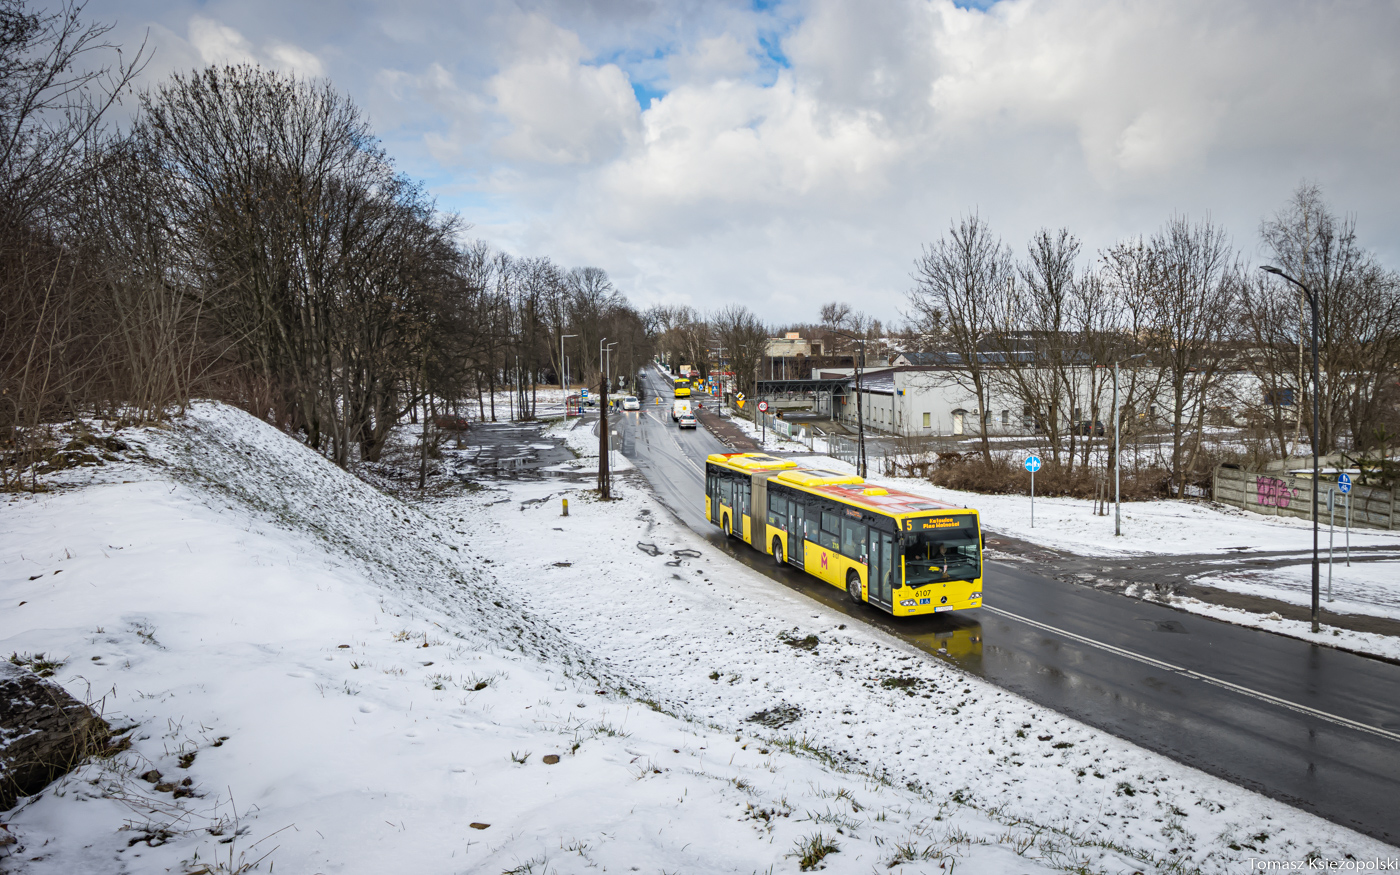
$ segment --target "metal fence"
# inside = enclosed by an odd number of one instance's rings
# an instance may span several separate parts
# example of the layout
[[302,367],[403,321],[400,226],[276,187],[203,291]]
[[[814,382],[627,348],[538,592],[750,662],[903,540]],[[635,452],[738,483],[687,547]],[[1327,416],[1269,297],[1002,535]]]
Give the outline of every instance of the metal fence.
[[858,466],[858,444],[855,440],[832,434],[827,436],[828,454],[852,465]]

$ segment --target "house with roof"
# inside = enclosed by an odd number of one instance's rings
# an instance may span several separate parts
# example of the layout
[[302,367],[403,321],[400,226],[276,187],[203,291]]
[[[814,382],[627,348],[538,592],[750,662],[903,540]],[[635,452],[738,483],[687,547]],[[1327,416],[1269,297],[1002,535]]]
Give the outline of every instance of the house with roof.
[[[984,428],[989,435],[1021,436],[1044,431],[1046,412],[1028,409],[1004,379],[989,378],[989,398],[985,409],[979,404],[966,368],[957,353],[898,353],[890,366],[864,370],[860,382],[861,410],[867,429],[906,436],[956,436],[981,434]],[[846,392],[833,398],[835,418],[853,427],[858,423],[854,369],[821,369],[819,376],[826,379],[846,377]],[[1096,386],[1092,374],[1092,366],[1088,361],[1070,368],[1077,398],[1090,399]],[[987,361],[983,364],[1000,366],[1008,356],[1018,359],[1013,366],[1032,370],[1035,362],[1023,353],[984,353],[999,360],[995,363]],[[1093,418],[1093,412],[1082,407],[1063,411],[1065,425]]]

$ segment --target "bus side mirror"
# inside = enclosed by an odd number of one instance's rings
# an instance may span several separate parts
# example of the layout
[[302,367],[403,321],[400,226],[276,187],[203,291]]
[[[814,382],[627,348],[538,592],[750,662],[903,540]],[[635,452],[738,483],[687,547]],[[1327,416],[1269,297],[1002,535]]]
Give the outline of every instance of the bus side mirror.
[[980,538],[981,547],[984,551],[986,547],[985,532],[980,533]]

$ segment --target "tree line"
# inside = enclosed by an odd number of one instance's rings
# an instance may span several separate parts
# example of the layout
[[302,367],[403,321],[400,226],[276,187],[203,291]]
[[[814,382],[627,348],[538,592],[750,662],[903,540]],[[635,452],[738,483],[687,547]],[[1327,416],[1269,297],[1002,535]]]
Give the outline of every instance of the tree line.
[[[943,236],[924,247],[913,272],[907,340],[923,350],[944,352],[957,365],[946,373],[973,397],[986,418],[992,397],[1013,398],[1047,445],[1052,466],[1088,465],[1097,421],[1113,420],[1109,365],[1121,363],[1120,426],[1127,432],[1149,421],[1166,434],[1170,449],[1165,455],[1175,495],[1200,476],[1204,439],[1209,427],[1229,425],[1237,411],[1273,458],[1306,452],[1311,424],[1311,321],[1299,289],[1253,266],[1213,221],[1173,217],[1152,235],[1123,241],[1086,259],[1080,240],[1067,229],[1037,231],[1020,257],[997,236],[985,219],[974,213],[954,222]],[[1381,450],[1394,441],[1400,414],[1400,277],[1358,244],[1354,220],[1335,215],[1313,185],[1302,185],[1278,214],[1261,223],[1261,244],[1268,260],[1310,288],[1319,302],[1319,452]],[[980,429],[982,458],[993,460],[987,428]]]
[[[359,108],[333,85],[250,66],[213,67],[177,75],[137,93],[132,85],[148,58],[144,46],[127,58],[107,38],[110,25],[86,22],[80,1],[37,12],[20,0],[0,0],[0,340],[0,476],[10,488],[43,451],[45,424],[91,415],[125,422],[156,419],[197,395],[226,399],[292,431],[341,465],[378,459],[393,425],[405,417],[471,410],[479,419],[497,419],[503,389],[515,417],[534,416],[538,384],[562,379],[561,339],[576,381],[599,382],[599,340],[608,337],[616,373],[634,372],[652,352],[651,326],[599,268],[563,268],[547,258],[518,258],[467,238],[462,218],[439,210],[421,184],[398,172]],[[132,120],[119,129],[108,120],[123,98],[136,104]]]

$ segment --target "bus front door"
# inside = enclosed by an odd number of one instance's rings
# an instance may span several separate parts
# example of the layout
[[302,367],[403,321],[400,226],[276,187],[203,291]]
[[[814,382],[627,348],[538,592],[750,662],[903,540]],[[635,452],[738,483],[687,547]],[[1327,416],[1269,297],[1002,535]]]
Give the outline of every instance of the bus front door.
[[868,578],[868,600],[886,609],[892,609],[893,547],[893,534],[876,530],[872,527],[870,531]]

